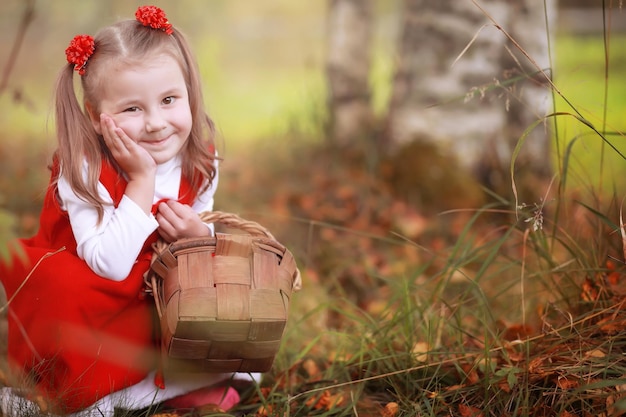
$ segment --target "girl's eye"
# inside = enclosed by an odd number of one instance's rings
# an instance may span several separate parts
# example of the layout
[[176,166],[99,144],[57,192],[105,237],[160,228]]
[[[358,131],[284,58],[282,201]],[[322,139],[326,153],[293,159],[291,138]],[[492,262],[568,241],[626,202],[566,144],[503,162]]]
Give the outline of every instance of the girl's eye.
[[175,102],[175,98],[172,96],[170,96],[163,99],[163,104],[173,104]]
[[140,109],[138,107],[134,106],[132,107],[130,107],[124,110],[124,112],[136,112]]

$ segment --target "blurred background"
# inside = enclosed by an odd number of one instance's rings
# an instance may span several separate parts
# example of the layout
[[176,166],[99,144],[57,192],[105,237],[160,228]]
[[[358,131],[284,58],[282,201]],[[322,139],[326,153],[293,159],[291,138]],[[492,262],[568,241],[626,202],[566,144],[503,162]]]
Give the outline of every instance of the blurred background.
[[[464,220],[439,222],[437,214],[449,210],[474,209],[494,203],[509,211],[528,206],[530,219],[566,183],[572,193],[613,193],[626,187],[623,132],[626,128],[626,14],[620,1],[509,1],[340,0],[297,2],[286,0],[247,1],[243,0],[155,0],[175,26],[187,34],[199,60],[208,110],[219,130],[218,145],[224,160],[217,206],[223,210],[237,212],[287,230],[281,237],[301,248],[301,257],[311,260],[309,228],[316,223],[330,225],[322,239],[332,243],[336,226],[387,237],[391,231],[419,243],[427,235],[456,235]],[[14,216],[13,228],[19,236],[36,231],[39,206],[48,177],[46,166],[55,145],[51,101],[56,73],[65,63],[64,49],[75,34],[91,34],[120,18],[133,18],[138,1],[4,0],[0,3],[0,64],[3,72],[0,87],[0,207]],[[305,228],[296,234],[293,223]],[[545,117],[557,110],[563,115]]]
[[[307,94],[320,94],[321,80],[319,72],[323,63],[325,6],[323,2],[313,2],[305,6],[284,0],[252,3],[240,0],[230,1],[206,1],[154,1],[165,10],[171,22],[187,35],[197,55],[205,82],[206,100],[211,113],[229,144],[253,138],[267,137],[285,128],[285,116],[304,110]],[[32,21],[28,26],[9,81],[8,91],[3,94],[2,124],[21,135],[31,132],[38,138],[46,135],[46,126],[54,80],[60,67],[65,64],[64,50],[73,36],[82,33],[94,35],[98,29],[117,20],[134,18],[136,7],[145,3],[134,1],[62,1],[57,2],[34,1]],[[6,62],[20,27],[20,22],[29,2],[21,0],[6,0],[0,6],[0,17],[6,29],[1,36],[2,65],[6,67]],[[20,101],[14,102],[15,95],[20,95]]]
[[[551,314],[569,328],[569,317],[596,307],[617,288],[607,287],[606,273],[623,277],[626,254],[619,227],[626,184],[626,14],[622,0],[315,0],[154,0],[166,13],[171,23],[187,35],[200,63],[206,106],[218,129],[218,149],[223,159],[215,209],[238,214],[266,226],[296,257],[305,282],[302,296],[295,297],[283,353],[275,369],[288,369],[306,354],[338,361],[338,373],[346,373],[341,360],[362,357],[373,374],[410,368],[429,351],[460,352],[480,346],[473,341],[503,334],[515,324],[526,334],[540,333]],[[64,50],[76,34],[92,34],[121,18],[131,19],[142,2],[131,0],[0,0],[0,258],[7,253],[4,243],[14,236],[29,236],[37,230],[40,207],[49,176],[47,168],[55,143],[52,97],[56,74],[66,64]],[[431,387],[409,387],[406,402],[428,404]],[[491,404],[491,380],[484,378],[486,402]],[[581,379],[589,379],[587,365],[580,361]],[[552,402],[553,386],[540,397]],[[342,381],[332,373],[321,381]],[[375,395],[391,390],[374,386]]]
[[[626,237],[619,233],[626,185],[626,14],[622,0],[261,0],[154,0],[175,26],[187,35],[199,61],[207,107],[217,126],[221,166],[216,208],[262,223],[295,255],[305,283],[301,295],[293,298],[291,319],[276,369],[291,369],[293,363],[309,355],[338,362],[336,372],[320,378],[309,367],[301,387],[287,395],[323,383],[347,379],[345,361],[356,363],[357,377],[367,368],[374,376],[410,368],[438,349],[446,355],[473,351],[488,352],[492,337],[516,339],[546,331],[551,318],[568,330],[577,314],[593,311],[614,302],[622,311]],[[10,237],[34,234],[49,173],[47,168],[55,143],[52,97],[56,73],[66,64],[64,50],[75,34],[91,34],[118,19],[131,19],[141,2],[133,0],[0,0],[0,258]],[[580,379],[589,382],[590,365],[570,353],[600,352],[586,342],[601,341],[604,333],[582,320],[586,343],[573,339],[568,349],[545,349],[560,358],[538,362],[552,365],[569,357],[577,363],[553,372],[557,385],[546,385],[545,395],[533,388],[511,393],[527,399],[531,391],[552,407],[557,392],[573,392],[564,371],[580,372]],[[432,401],[446,403],[445,391],[401,375],[387,387],[373,383],[374,399],[392,391],[414,411]],[[503,384],[480,375],[477,392],[487,406],[496,402],[490,392]],[[587,396],[612,405],[593,385],[594,392],[580,391],[583,401],[571,403],[577,416]],[[623,349],[614,344],[604,360],[609,368],[623,362]],[[518,368],[510,368],[512,355],[503,364],[511,388],[516,386]],[[623,392],[623,372],[604,372],[598,374],[617,375],[616,391]],[[452,401],[471,397],[455,388],[449,391]],[[463,387],[473,377],[462,377],[450,387]],[[548,381],[542,368],[535,365],[539,381]],[[511,412],[508,395],[498,403]],[[588,356],[596,364],[605,354]],[[297,372],[288,372],[290,386]]]
[[[407,125],[387,115],[393,95],[393,80],[407,52],[402,40],[408,16],[413,12],[419,17],[438,12],[442,16],[465,13],[467,25],[444,21],[433,37],[457,26],[462,35],[454,35],[455,46],[429,40],[426,30],[413,44],[422,43],[422,49],[439,50],[445,58],[423,55],[424,61],[408,69],[423,70],[414,76],[428,80],[432,71],[445,72],[456,57],[456,69],[465,63],[482,64],[472,50],[487,49],[502,56],[504,35],[492,27],[494,22],[501,24],[542,68],[549,68],[555,84],[574,106],[584,108],[587,117],[603,119],[605,124],[619,131],[626,89],[619,76],[623,63],[623,36],[626,17],[620,3],[595,1],[521,2],[532,11],[509,10],[503,13],[497,1],[485,2],[483,12],[470,0],[448,12],[444,6],[432,8],[422,1],[370,0],[363,2],[367,10],[367,29],[341,28],[337,22],[351,23],[342,14],[342,1],[293,2],[286,0],[269,0],[251,3],[243,0],[181,1],[155,0],[155,4],[163,8],[173,23],[187,34],[197,54],[203,76],[207,105],[218,126],[225,145],[232,149],[260,140],[279,146],[294,132],[309,137],[328,136],[329,87],[341,81],[329,81],[328,68],[334,54],[342,54],[338,39],[346,33],[364,31],[362,49],[368,52],[367,93],[374,117],[389,118],[389,125]],[[135,7],[144,3],[132,1],[60,1],[4,0],[0,6],[3,29],[0,43],[3,71],[0,120],[5,134],[13,143],[23,139],[44,146],[53,144],[50,102],[55,76],[64,62],[64,50],[70,38],[79,33],[94,34],[100,27],[121,18],[132,18]],[[408,94],[422,97],[414,112],[455,99],[496,79],[503,80],[503,71],[516,67],[537,71],[515,48],[508,45],[518,61],[492,69],[488,57],[484,66],[464,71],[470,79],[454,90],[439,85],[454,85],[453,78],[440,77],[429,83],[439,90],[436,94],[419,85]],[[410,133],[421,135],[423,130],[438,130],[441,135],[456,136],[462,120],[444,124],[445,119],[459,116],[455,109],[442,106],[447,115],[429,115],[435,121]],[[607,107],[603,100],[605,63],[611,57],[611,71]],[[540,98],[534,116],[542,117],[550,111],[551,102]],[[11,51],[20,35],[20,28],[25,28],[18,53],[8,62]],[[610,30],[610,55],[605,56],[603,30]],[[20,25],[28,8],[34,11],[26,27]],[[457,154],[473,153],[456,142]],[[522,128],[532,123],[532,117],[524,117]],[[355,66],[363,65],[359,58],[349,57]],[[567,109],[557,97],[557,109]],[[409,106],[399,104],[397,114]],[[472,112],[471,118],[475,120],[475,108],[467,106]],[[495,105],[502,108],[507,104],[502,100]],[[436,61],[445,70],[433,68]],[[529,114],[528,105],[519,107]],[[402,133],[396,133],[402,143]]]

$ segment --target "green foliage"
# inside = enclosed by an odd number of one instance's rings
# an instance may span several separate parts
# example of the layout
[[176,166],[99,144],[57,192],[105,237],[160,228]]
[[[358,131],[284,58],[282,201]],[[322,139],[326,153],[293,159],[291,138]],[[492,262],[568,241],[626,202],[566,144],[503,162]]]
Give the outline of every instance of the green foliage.
[[580,37],[576,36],[558,36],[556,47],[555,82],[561,92],[573,106],[567,104],[561,96],[556,95],[555,107],[557,112],[573,113],[585,119],[585,124],[575,117],[558,117],[555,122],[556,127],[555,160],[558,164],[569,162],[568,179],[575,189],[588,188],[590,180],[595,184],[604,184],[623,190],[626,186],[626,166],[623,155],[626,155],[626,142],[624,138],[626,123],[623,116],[626,111],[626,95],[622,93],[626,88],[626,80],[620,75],[626,66],[626,50],[618,46],[626,42],[626,34],[611,34],[607,50],[601,36]]

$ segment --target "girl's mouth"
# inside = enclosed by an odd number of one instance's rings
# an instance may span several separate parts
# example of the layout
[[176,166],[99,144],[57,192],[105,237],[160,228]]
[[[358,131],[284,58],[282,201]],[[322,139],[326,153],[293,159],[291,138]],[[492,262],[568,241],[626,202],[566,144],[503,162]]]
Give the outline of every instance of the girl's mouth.
[[168,141],[169,137],[166,137],[166,138],[158,140],[147,140],[143,141],[143,143],[148,145],[149,146],[158,146]]

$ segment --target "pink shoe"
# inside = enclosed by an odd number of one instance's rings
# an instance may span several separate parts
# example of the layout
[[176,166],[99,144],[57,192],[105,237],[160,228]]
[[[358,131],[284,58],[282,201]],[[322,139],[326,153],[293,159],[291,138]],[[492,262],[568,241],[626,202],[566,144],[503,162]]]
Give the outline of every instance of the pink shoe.
[[164,406],[168,408],[183,409],[188,409],[204,407],[208,405],[218,406],[221,410],[229,410],[240,402],[240,397],[238,392],[232,387],[216,386],[212,386],[199,389],[173,398],[164,402]]

